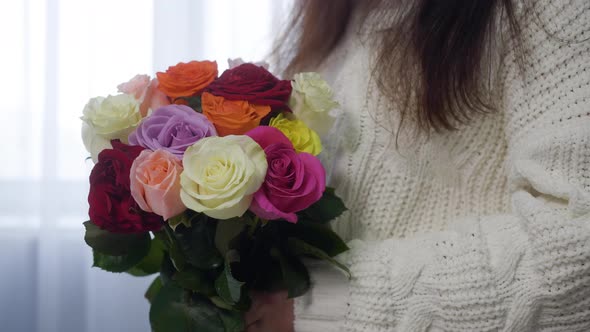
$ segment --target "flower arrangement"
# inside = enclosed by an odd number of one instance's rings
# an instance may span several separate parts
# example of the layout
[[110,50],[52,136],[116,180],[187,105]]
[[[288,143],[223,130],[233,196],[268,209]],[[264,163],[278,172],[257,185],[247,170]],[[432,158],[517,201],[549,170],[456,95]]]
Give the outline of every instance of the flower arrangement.
[[139,75],[118,87],[120,95],[92,98],[83,110],[82,138],[95,165],[90,174],[89,219],[86,223],[85,241],[93,250],[94,266],[112,272],[124,272],[137,276],[158,274],[145,295],[151,303],[150,320],[152,331],[244,331],[243,313],[249,309],[251,292],[287,290],[290,297],[300,296],[310,288],[309,274],[301,258],[310,257],[330,262],[345,270],[333,257],[349,249],[327,224],[345,210],[343,203],[326,184],[324,168],[317,156],[323,150],[320,137],[334,122],[328,112],[336,106],[329,87],[316,73],[298,73],[293,81],[278,79],[263,66],[231,60],[231,68],[218,75],[217,63],[210,61],[192,61],[173,66],[151,78],[146,75]]

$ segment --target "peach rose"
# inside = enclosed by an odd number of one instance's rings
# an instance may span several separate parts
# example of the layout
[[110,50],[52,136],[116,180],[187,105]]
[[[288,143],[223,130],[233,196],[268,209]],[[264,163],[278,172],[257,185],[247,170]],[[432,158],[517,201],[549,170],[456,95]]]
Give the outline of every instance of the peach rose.
[[183,170],[180,160],[168,151],[162,150],[150,151],[152,150],[144,150],[133,162],[130,173],[130,186],[131,194],[142,210],[155,213],[166,219],[176,216],[186,210],[185,206],[182,202],[180,196],[181,187],[180,184],[180,175]]
[[187,63],[178,63],[177,65],[169,67],[165,72],[158,72],[157,77],[159,81],[159,88],[163,93],[172,98],[187,97],[200,94],[218,75],[217,63],[210,61],[192,61]]
[[130,80],[117,86],[119,92],[120,92],[134,96],[140,102],[140,112],[143,118],[148,115],[150,109],[154,110],[162,106],[170,105],[170,103],[166,95],[158,89],[158,81],[156,78],[152,79],[147,75],[137,75]]
[[269,114],[271,110],[271,106],[250,104],[248,101],[237,101],[227,100],[223,97],[215,96],[206,92],[202,94],[201,104],[203,113],[215,126],[219,136],[234,135],[241,135],[258,126],[262,118]]

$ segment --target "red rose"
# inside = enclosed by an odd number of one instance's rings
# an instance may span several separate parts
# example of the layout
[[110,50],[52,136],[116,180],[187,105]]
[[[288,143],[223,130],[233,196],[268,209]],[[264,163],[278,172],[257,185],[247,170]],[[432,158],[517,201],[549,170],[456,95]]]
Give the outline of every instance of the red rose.
[[98,162],[94,167],[90,176],[90,189],[88,200],[90,206],[89,215],[92,222],[101,228],[114,233],[135,233],[159,230],[163,224],[163,219],[158,215],[142,211],[131,195],[130,188],[130,170],[133,162],[144,148],[139,146],[128,146],[117,140],[112,140],[113,149],[105,149],[98,156]]
[[208,86],[205,91],[209,92],[214,95],[223,97],[228,100],[236,100],[247,101],[252,104],[263,105],[268,105],[274,110],[278,109],[289,110],[286,104],[292,91],[291,82],[286,80],[280,80],[264,68],[250,63],[246,63],[231,69],[227,70],[217,79]]

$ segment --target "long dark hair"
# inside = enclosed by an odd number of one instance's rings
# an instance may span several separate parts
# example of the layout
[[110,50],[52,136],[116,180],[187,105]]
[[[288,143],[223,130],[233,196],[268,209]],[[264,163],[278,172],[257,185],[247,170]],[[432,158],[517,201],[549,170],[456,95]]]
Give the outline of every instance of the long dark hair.
[[[396,14],[395,20],[384,16],[376,22],[390,21],[394,23],[384,27],[378,27],[370,33],[370,39],[376,46],[376,57],[373,69],[373,76],[380,90],[393,102],[400,106],[401,119],[412,118],[419,128],[427,132],[431,130],[440,131],[456,129],[458,125],[468,122],[475,113],[489,112],[495,109],[489,93],[490,89],[486,76],[491,75],[489,65],[493,41],[497,39],[499,28],[506,31],[513,40],[518,38],[520,33],[513,3],[509,0],[415,0],[403,1],[381,0],[297,0],[292,18],[281,38],[277,41],[274,54],[276,63],[284,69],[286,76],[298,71],[313,69],[332,51],[344,34],[354,11],[361,11],[362,22],[375,13]],[[401,7],[394,10],[386,10],[393,6]]]

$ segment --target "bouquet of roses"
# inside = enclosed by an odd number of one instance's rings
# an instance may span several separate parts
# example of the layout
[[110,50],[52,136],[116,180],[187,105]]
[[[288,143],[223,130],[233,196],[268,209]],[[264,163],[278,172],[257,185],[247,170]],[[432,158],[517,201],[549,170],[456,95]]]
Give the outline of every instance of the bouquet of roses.
[[95,266],[111,272],[126,272],[136,276],[159,273],[145,294],[151,303],[150,320],[153,331],[244,331],[243,313],[249,309],[251,292],[269,292],[287,290],[290,298],[304,294],[310,286],[309,274],[301,258],[310,257],[327,261],[347,270],[333,258],[348,249],[327,223],[345,211],[343,203],[325,183],[325,170],[317,157],[322,148],[319,133],[325,133],[334,121],[328,113],[335,106],[329,86],[315,73],[296,74],[293,81],[280,80],[261,65],[231,62],[230,68],[218,76],[216,61],[193,61],[170,67],[153,79],[146,75],[139,75],[118,87],[120,95],[92,98],[84,108],[82,136],[95,164],[90,176],[89,219],[86,223],[85,241],[92,248]]

